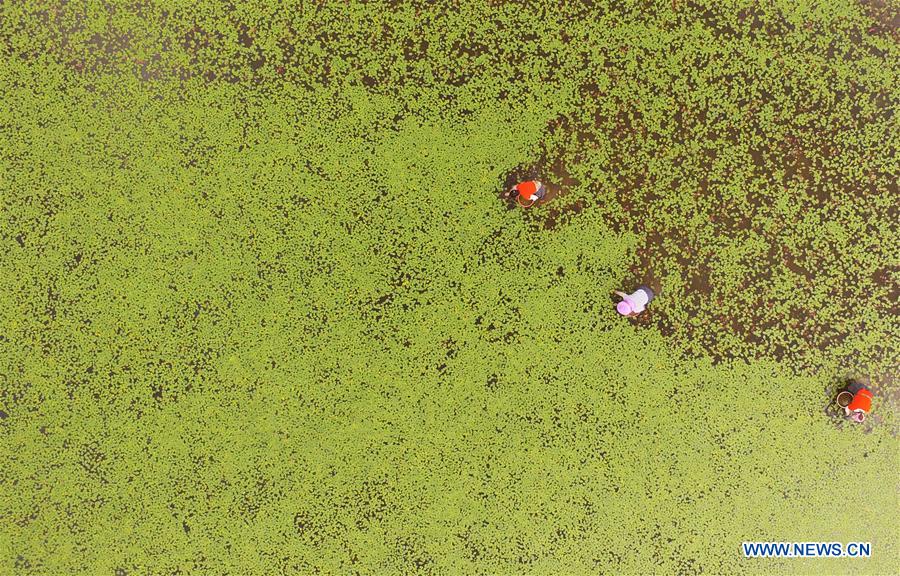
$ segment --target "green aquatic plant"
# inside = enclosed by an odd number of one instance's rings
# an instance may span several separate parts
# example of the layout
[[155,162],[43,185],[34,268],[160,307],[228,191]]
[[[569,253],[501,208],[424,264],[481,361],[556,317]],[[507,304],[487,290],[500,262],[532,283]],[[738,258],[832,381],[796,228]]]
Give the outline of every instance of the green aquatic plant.
[[[850,2],[676,2],[298,2],[289,7],[257,2],[11,3],[0,18],[0,240],[0,450],[0,573],[84,573],[780,573],[891,572],[898,549],[890,484],[897,468],[895,306],[897,48],[880,10]],[[874,542],[869,559],[745,560],[739,553],[742,540]],[[849,426],[827,408],[838,385],[862,377],[876,392],[875,410],[865,426]],[[555,191],[552,201],[527,211],[508,209],[498,197],[510,177],[536,174]],[[614,315],[611,292],[642,282],[660,289],[647,314],[632,323]]]

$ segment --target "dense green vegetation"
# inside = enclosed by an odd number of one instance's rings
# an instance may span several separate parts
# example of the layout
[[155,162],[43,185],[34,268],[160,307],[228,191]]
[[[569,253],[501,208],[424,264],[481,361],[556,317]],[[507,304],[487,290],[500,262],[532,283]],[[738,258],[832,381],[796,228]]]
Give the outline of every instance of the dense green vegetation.
[[[897,141],[898,51],[893,2],[595,2],[304,2],[28,2],[0,4],[0,511],[0,574],[347,573],[643,574],[648,573],[894,573],[898,556],[897,346]],[[873,556],[865,560],[747,560],[739,554],[743,540],[873,542]],[[850,378],[863,378],[877,394],[873,415],[864,425],[848,425],[827,408],[837,387]],[[528,211],[509,209],[497,195],[517,175],[535,175],[550,184],[554,199]],[[632,322],[615,316],[610,291],[641,282],[661,289],[649,313]]]

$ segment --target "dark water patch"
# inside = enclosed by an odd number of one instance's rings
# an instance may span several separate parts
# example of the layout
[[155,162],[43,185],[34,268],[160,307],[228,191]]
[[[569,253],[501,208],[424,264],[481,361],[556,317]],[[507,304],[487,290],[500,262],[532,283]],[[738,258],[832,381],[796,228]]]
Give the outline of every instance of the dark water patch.
[[738,19],[741,24],[745,25],[753,35],[763,29],[763,18],[764,16],[758,5],[754,4],[746,8],[741,9],[738,13]]
[[888,36],[895,41],[900,40],[898,33],[900,29],[900,5],[893,1],[885,0],[859,0],[859,3],[864,13],[874,21],[872,26],[868,29],[869,33],[877,34],[883,36]]
[[716,8],[710,8],[692,0],[688,0],[685,4],[689,10],[692,18],[696,18],[703,23],[705,27],[712,31],[717,38],[726,39],[732,39],[738,36],[737,31],[727,22],[722,14],[716,12]]
[[[702,352],[718,363],[735,357],[768,358],[789,362],[805,370],[816,369],[809,362],[806,350],[815,349],[828,353],[840,349],[848,337],[837,322],[820,320],[815,309],[803,306],[792,306],[784,316],[776,312],[781,304],[768,288],[780,271],[786,270],[801,280],[800,284],[810,286],[817,281],[816,268],[806,262],[802,256],[772,244],[764,258],[743,283],[746,293],[740,297],[747,303],[738,305],[728,303],[735,296],[716,284],[712,269],[707,266],[708,257],[689,246],[685,247],[682,240],[682,246],[674,248],[682,254],[675,258],[677,268],[684,280],[685,300],[678,306],[688,311],[689,317],[702,318],[702,322],[677,323],[667,316],[665,308],[657,308],[651,303],[645,318],[639,324],[655,326],[663,335],[681,342],[687,350],[702,344]],[[641,263],[630,268],[625,288],[644,282],[665,296],[667,287],[659,285],[659,278],[666,278],[666,271],[657,264],[660,260],[673,263],[664,250],[673,243],[666,242],[658,232],[648,234],[648,243],[638,248],[637,255]],[[885,375],[873,373],[874,366],[890,358],[890,350],[884,349],[868,361],[852,354],[843,360],[871,378],[873,383],[884,382],[883,389],[893,406],[897,406],[896,395]],[[842,304],[839,317],[851,319],[854,294],[836,294],[834,300]],[[719,338],[723,332],[738,337],[743,344],[737,348]]]
[[195,25],[182,34],[180,41],[181,47],[190,54],[195,55],[202,50],[208,48],[214,43],[222,39],[222,34],[218,31],[211,31],[197,25]]
[[435,560],[426,548],[426,539],[419,535],[409,535],[397,539],[396,544],[396,551],[405,573],[424,574],[433,574],[437,573]]
[[900,265],[888,265],[880,268],[875,271],[872,276],[873,283],[878,287],[885,288],[887,291],[888,312],[894,316],[900,315]]
[[557,207],[551,207],[543,221],[543,228],[546,230],[553,230],[560,224],[568,221],[582,212],[586,205],[585,199],[580,199],[573,203],[567,204]]
[[240,23],[238,29],[238,40],[241,45],[246,48],[253,46],[255,39],[255,35],[257,31],[256,27],[248,27],[245,23]]

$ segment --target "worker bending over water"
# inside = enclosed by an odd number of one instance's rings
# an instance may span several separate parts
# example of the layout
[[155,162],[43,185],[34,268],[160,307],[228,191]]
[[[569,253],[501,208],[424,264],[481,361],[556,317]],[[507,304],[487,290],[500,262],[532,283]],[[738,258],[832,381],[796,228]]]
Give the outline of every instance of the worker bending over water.
[[546,187],[540,181],[534,180],[530,180],[518,184],[512,187],[508,193],[508,197],[516,196],[518,204],[526,208],[531,206],[546,196]]
[[616,309],[620,315],[630,317],[635,317],[646,309],[646,305],[654,298],[654,291],[645,285],[641,285],[631,294],[627,294],[621,291],[614,292],[623,299],[617,305]]

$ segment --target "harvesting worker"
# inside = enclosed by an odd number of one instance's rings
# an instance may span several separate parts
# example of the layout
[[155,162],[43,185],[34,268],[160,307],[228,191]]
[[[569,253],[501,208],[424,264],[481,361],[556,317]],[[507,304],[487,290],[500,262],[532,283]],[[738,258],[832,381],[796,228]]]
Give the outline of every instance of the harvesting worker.
[[853,397],[849,405],[844,408],[846,415],[851,419],[857,422],[863,422],[870,411],[873,397],[872,392],[861,386],[855,386],[856,390],[851,389],[850,391],[853,392]]
[[517,184],[511,188],[508,193],[508,197],[516,196],[517,201],[521,206],[526,208],[531,206],[546,196],[546,187],[540,181],[534,180],[530,180]]
[[628,317],[635,317],[645,310],[650,301],[655,297],[654,291],[645,285],[640,285],[633,293],[629,294],[619,291],[614,292],[623,299],[617,304],[616,309],[620,315]]

